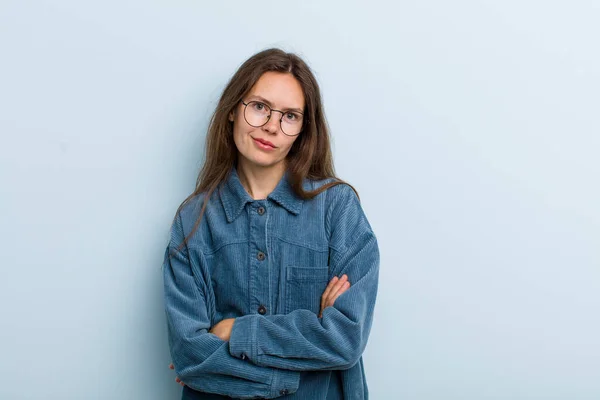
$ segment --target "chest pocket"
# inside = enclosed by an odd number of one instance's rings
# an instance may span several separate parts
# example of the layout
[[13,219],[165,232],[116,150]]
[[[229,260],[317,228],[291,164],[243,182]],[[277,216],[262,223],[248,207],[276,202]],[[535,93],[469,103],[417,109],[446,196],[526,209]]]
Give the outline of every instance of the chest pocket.
[[292,266],[286,267],[286,314],[297,309],[307,309],[317,314],[319,314],[321,297],[328,283],[328,267],[311,268]]

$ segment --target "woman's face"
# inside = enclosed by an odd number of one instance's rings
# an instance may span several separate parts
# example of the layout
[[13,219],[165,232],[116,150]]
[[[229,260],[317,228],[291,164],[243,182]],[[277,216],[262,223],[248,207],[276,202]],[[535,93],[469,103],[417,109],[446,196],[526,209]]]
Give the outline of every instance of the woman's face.
[[[266,124],[260,127],[254,127],[248,124],[244,116],[245,105],[240,102],[234,111],[229,116],[229,120],[233,122],[233,133],[234,141],[238,150],[240,161],[254,166],[271,167],[278,165],[284,161],[298,135],[294,136],[289,136],[283,133],[280,122],[282,114],[273,110],[271,116]],[[284,111],[292,109],[298,109],[304,112],[304,97],[302,89],[298,81],[290,73],[266,72],[259,79],[249,92],[242,100],[246,103],[257,100],[273,109]],[[260,104],[255,107],[264,108]]]

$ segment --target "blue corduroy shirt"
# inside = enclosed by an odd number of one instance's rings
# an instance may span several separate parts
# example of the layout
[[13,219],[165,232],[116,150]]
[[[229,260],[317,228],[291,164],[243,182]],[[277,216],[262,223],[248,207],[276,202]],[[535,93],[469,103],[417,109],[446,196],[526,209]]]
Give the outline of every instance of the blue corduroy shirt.
[[[368,392],[362,358],[371,327],[378,285],[379,253],[377,241],[356,195],[349,185],[341,184],[328,189],[309,201],[295,196],[285,174],[267,199],[255,200],[245,191],[234,167],[227,179],[210,198],[198,230],[189,238],[188,245],[178,250],[185,237],[191,232],[202,207],[204,195],[196,196],[182,208],[175,217],[163,264],[164,296],[170,350],[176,373],[187,386],[183,392],[183,399],[203,399],[222,398],[208,393],[236,398],[337,399],[368,399]],[[352,286],[319,316],[320,298],[330,280],[346,273]],[[229,342],[208,332],[213,325],[226,318],[235,318]],[[331,180],[317,181],[307,179],[303,184],[306,190],[313,190]]]

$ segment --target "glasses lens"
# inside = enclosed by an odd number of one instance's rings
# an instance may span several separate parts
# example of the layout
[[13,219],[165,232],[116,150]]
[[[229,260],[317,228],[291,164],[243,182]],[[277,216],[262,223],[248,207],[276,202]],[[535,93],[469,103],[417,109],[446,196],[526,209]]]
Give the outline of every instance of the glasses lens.
[[268,106],[260,102],[252,101],[246,106],[244,115],[247,122],[251,125],[255,127],[259,127],[267,123],[270,114],[270,110]]
[[281,121],[281,127],[283,132],[289,136],[293,136],[297,135],[301,132],[303,125],[303,115],[296,112],[288,111],[283,114]]

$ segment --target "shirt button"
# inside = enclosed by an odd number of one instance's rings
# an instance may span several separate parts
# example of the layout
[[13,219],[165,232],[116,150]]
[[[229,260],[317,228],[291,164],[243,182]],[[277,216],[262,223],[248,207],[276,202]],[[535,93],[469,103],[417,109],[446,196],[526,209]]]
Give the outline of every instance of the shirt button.
[[243,352],[241,355],[241,359],[244,360],[246,359],[246,356]]
[[263,207],[259,207],[257,211],[259,215],[263,215],[265,212],[265,208]]
[[282,389],[281,391],[280,389],[280,395],[286,395],[290,392],[286,389]]
[[265,259],[266,255],[262,252],[258,252],[257,257],[257,258],[259,261],[263,261]]
[[262,315],[265,315],[267,313],[267,309],[262,304],[258,309],[258,313]]

